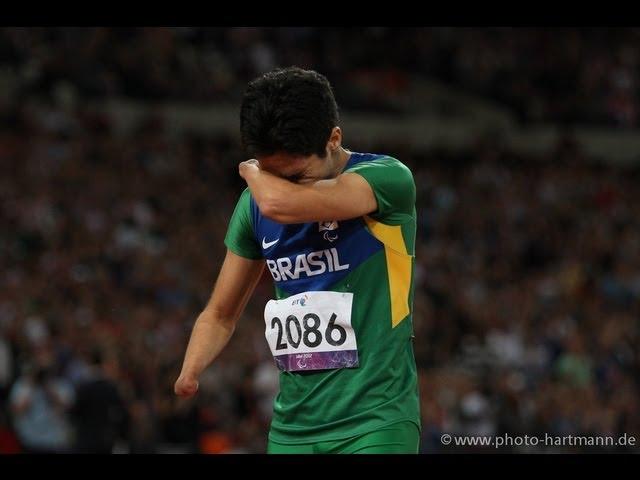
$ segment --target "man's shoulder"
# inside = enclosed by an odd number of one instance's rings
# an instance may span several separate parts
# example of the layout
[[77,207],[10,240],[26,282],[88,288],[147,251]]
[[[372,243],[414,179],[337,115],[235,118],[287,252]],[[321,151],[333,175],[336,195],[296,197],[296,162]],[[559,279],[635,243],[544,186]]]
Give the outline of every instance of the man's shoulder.
[[245,187],[237,198],[236,205],[236,209],[240,208],[243,212],[250,213],[255,213],[254,210],[257,210],[257,205],[251,193],[250,189],[247,187]]
[[385,154],[357,154],[357,156],[348,163],[343,173],[358,173],[370,180],[374,180],[378,183],[388,184],[387,183],[404,185],[408,186],[414,184],[413,174],[407,165],[395,157]]
[[345,172],[353,169],[356,170],[360,168],[367,167],[381,168],[388,167],[385,171],[396,170],[410,172],[410,168],[396,157],[388,154],[352,152],[349,160],[345,169]]

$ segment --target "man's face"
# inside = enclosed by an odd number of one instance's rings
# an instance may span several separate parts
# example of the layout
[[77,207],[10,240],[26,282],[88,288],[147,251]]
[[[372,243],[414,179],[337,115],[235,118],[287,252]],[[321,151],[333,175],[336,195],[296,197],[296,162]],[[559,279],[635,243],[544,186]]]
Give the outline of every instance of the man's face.
[[331,177],[331,163],[328,156],[322,158],[315,154],[306,157],[293,155],[284,153],[278,153],[257,158],[260,164],[260,168],[272,174],[290,181],[301,184],[313,182]]

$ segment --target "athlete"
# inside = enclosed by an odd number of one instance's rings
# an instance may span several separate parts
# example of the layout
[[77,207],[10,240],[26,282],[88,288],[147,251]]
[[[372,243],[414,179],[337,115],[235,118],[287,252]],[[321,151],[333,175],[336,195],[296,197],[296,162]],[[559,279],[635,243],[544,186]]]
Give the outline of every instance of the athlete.
[[238,200],[225,237],[227,252],[210,300],[195,322],[175,392],[186,397],[196,394],[199,375],[216,358],[227,343],[265,267],[274,280],[275,298],[267,303],[264,313],[265,336],[280,374],[280,390],[276,398],[267,447],[268,453],[417,453],[420,433],[419,405],[412,322],[414,248],[416,228],[415,185],[410,170],[398,160],[386,155],[351,152],[342,146],[342,132],[338,124],[338,110],[330,84],[325,77],[314,71],[293,67],[272,71],[250,82],[244,95],[240,113],[241,143],[252,159],[239,164],[239,173],[248,185]]

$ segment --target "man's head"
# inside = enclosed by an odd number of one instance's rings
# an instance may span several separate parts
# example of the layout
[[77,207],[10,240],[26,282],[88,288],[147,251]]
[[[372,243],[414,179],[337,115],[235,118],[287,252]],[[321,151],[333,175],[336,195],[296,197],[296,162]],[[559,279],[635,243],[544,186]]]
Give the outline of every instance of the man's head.
[[244,95],[241,107],[240,118],[241,142],[248,155],[258,160],[262,168],[276,175],[298,182],[311,181],[331,176],[336,156],[341,145],[342,136],[338,123],[338,108],[328,79],[316,72],[295,67],[273,70],[250,82]]

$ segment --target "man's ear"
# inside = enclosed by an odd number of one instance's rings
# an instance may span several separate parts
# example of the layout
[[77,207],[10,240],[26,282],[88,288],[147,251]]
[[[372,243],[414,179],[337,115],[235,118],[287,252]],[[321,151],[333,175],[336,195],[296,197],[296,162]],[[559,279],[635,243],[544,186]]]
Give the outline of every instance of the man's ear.
[[332,129],[327,145],[327,148],[331,151],[335,151],[341,146],[342,136],[341,128],[337,126]]

